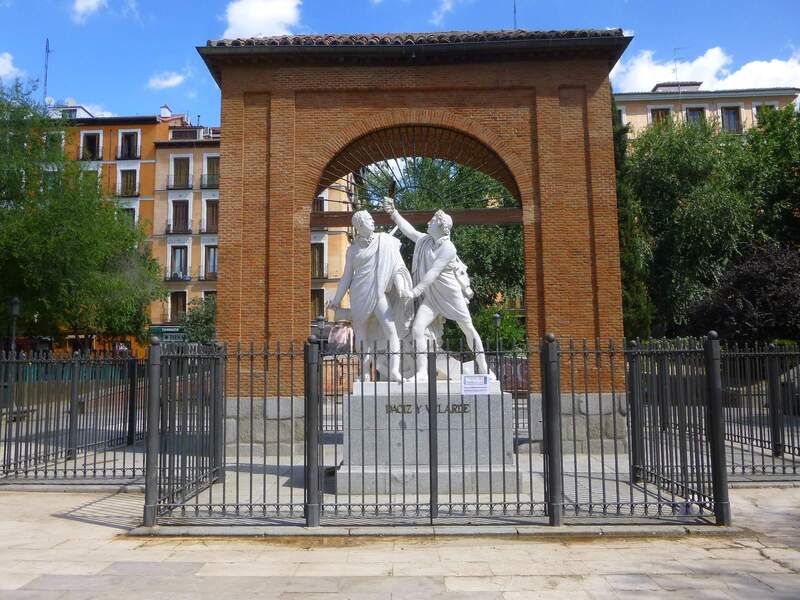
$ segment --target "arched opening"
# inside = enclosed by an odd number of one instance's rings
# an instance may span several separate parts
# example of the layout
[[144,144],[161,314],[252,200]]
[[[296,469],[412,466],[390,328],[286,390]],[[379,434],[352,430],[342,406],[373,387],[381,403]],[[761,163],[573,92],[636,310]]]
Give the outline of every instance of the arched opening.
[[[405,218],[422,231],[435,211],[441,208],[453,217],[454,225],[451,236],[462,260],[467,266],[475,295],[469,308],[487,343],[495,345],[497,334],[492,316],[497,311],[506,312],[513,322],[503,328],[509,342],[524,343],[524,267],[522,229],[522,213],[519,189],[509,168],[497,153],[473,136],[449,128],[426,125],[402,125],[377,130],[355,139],[328,162],[320,178],[311,218],[312,269],[311,276],[311,318],[317,321],[315,329],[324,335],[323,321],[329,323],[337,320],[334,311],[325,308],[325,302],[334,296],[343,272],[346,251],[352,237],[351,222],[353,211],[366,210],[372,214],[378,230],[396,233],[401,238],[404,258],[410,267],[413,245],[398,232],[382,209],[383,196],[391,196]],[[451,347],[458,345],[460,334],[453,324],[447,324],[444,341]]]

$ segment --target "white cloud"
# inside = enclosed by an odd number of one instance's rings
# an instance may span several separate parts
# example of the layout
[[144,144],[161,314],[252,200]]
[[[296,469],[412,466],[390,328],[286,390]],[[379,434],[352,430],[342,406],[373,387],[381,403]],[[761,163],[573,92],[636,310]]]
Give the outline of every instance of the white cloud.
[[89,103],[78,102],[74,97],[68,97],[63,100],[63,105],[68,106],[75,106],[79,105],[84,107],[89,112],[96,117],[110,117],[117,116],[113,112],[106,110],[102,105]]
[[227,5],[225,17],[227,22],[227,27],[223,35],[227,38],[269,36],[290,34],[292,28],[299,24],[301,0],[234,0]]
[[657,60],[653,51],[644,49],[628,61],[619,61],[610,74],[616,91],[650,91],[657,82],[680,80],[702,81],[704,90],[787,86],[800,87],[800,52],[796,52],[786,60],[776,59],[765,61],[751,61],[734,70],[730,69],[734,58],[719,47],[709,49],[703,54],[689,61]]
[[7,52],[2,52],[0,55],[0,81],[7,80],[11,80],[23,76],[24,72],[13,64],[13,55]]
[[437,26],[441,25],[447,13],[452,12],[455,6],[456,0],[439,0],[438,5],[431,16],[430,21]]
[[72,8],[72,18],[77,23],[84,23],[88,17],[102,8],[107,7],[107,0],[74,0]]
[[173,71],[168,71],[155,74],[148,80],[147,86],[149,89],[158,90],[168,89],[176,87],[182,84],[186,79],[186,75]]

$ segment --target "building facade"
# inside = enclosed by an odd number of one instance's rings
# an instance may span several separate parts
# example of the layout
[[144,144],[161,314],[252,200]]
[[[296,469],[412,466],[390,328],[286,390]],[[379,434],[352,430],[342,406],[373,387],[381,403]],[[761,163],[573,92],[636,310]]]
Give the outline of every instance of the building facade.
[[180,323],[193,299],[215,296],[217,283],[219,207],[220,145],[219,129],[182,125],[170,127],[167,138],[155,143],[155,185],[152,233],[150,239],[153,254],[162,264],[164,281],[169,294],[166,300],[154,302],[151,306],[152,331],[167,339],[180,337]]
[[715,119],[723,129],[735,133],[741,133],[757,124],[759,114],[765,110],[784,108],[797,100],[800,88],[768,88],[729,90],[701,90],[702,82],[689,81],[685,82],[668,82],[656,84],[650,92],[630,92],[614,94],[618,113],[622,123],[629,125],[631,134],[635,136],[650,125],[666,118],[689,122],[705,119]]

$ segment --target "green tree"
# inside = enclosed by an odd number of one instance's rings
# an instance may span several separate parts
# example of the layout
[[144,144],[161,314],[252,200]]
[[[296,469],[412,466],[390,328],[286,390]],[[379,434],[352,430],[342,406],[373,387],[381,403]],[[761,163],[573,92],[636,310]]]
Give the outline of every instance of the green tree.
[[757,217],[757,227],[764,236],[782,243],[800,244],[800,115],[792,105],[780,110],[769,110],[759,116],[758,126],[750,129],[745,136],[746,164],[740,171],[740,182],[758,208]]
[[638,201],[644,226],[651,245],[652,257],[649,261],[648,284],[654,307],[653,333],[657,335],[673,335],[687,328],[689,311],[713,289],[730,259],[738,255],[742,247],[751,241],[754,234],[754,212],[751,200],[739,185],[739,172],[745,161],[745,150],[740,137],[722,131],[713,121],[687,125],[667,120],[645,130],[632,144],[626,167],[631,192]]
[[[24,334],[57,336],[64,333],[87,335],[131,336],[144,340],[149,322],[145,307],[163,294],[156,261],[144,251],[144,233],[141,227],[134,225],[113,199],[103,198],[96,172],[83,170],[81,162],[67,159],[61,141],[73,135],[66,122],[49,118],[44,108],[32,101],[29,91],[18,83],[8,87],[0,87],[0,274],[0,298],[19,296],[23,307],[19,331]],[[3,310],[0,319],[7,319]]]
[[214,297],[208,297],[204,298],[196,298],[191,301],[182,323],[187,342],[207,344],[214,340],[216,335],[215,323],[216,311],[216,302]]
[[652,257],[648,238],[643,226],[641,205],[631,189],[627,164],[627,150],[629,128],[621,122],[612,97],[612,115],[614,144],[621,273],[624,333],[627,338],[645,338],[650,337],[653,306],[647,284],[649,262]]

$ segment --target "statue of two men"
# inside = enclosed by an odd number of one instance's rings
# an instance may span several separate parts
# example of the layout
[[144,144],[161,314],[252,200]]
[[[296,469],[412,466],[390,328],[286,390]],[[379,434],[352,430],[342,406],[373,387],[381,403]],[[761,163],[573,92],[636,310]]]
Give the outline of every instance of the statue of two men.
[[[375,233],[374,221],[366,210],[353,214],[354,240],[347,252],[344,273],[330,306],[338,307],[349,288],[353,329],[357,347],[363,342],[365,348],[377,343],[389,348],[388,380],[395,381],[403,379],[399,353],[400,340],[410,333],[416,353],[416,380],[425,380],[427,376],[427,347],[433,336],[432,329],[440,331],[443,319],[455,321],[465,336],[468,345],[475,355],[475,369],[477,373],[488,373],[483,344],[469,314],[468,303],[472,295],[465,266],[460,260],[450,237],[452,218],[441,210],[437,211],[428,223],[426,233],[419,232],[396,210],[393,199],[386,197],[382,206],[403,234],[415,244],[411,274],[401,258],[399,240],[387,233]],[[363,364],[365,377],[368,372],[369,358]],[[419,300],[417,310],[413,311],[414,298]]]

